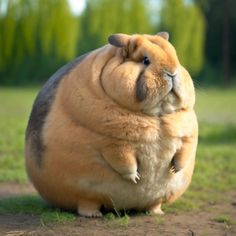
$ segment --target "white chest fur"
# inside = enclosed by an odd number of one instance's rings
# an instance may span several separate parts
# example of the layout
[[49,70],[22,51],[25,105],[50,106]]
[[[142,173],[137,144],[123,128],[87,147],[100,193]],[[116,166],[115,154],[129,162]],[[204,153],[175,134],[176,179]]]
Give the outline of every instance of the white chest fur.
[[107,195],[111,200],[114,208],[119,209],[138,208],[143,209],[152,202],[164,197],[172,192],[178,191],[178,189],[182,188],[185,184],[182,171],[179,172],[174,175],[170,173],[170,163],[177,149],[179,149],[181,145],[181,141],[178,139],[166,140],[164,141],[160,139],[159,143],[141,144],[137,147],[138,151],[138,172],[140,173],[141,177],[140,181],[136,184],[130,181],[125,180],[119,176],[115,180],[97,184],[93,190]]

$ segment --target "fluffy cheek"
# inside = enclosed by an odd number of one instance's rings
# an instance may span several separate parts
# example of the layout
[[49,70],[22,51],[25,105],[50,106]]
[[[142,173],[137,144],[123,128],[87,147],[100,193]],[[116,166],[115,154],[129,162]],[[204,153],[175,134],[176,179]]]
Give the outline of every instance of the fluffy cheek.
[[174,79],[173,84],[173,89],[179,101],[180,107],[181,108],[193,108],[195,102],[194,89],[193,83],[191,78],[188,72],[182,67],[179,69],[178,76]]
[[154,75],[148,72],[143,75],[146,76],[144,80],[145,80],[146,85],[147,95],[145,99],[142,103],[142,110],[147,113],[153,114],[157,114],[159,113],[161,108],[160,106],[162,101],[169,93],[172,88],[172,83],[170,80],[166,80],[161,74],[157,73]]
[[132,110],[139,110],[139,102],[137,101],[136,94],[136,84],[139,77],[142,71],[142,66],[138,65],[136,64],[138,63],[130,62],[125,62],[125,63],[118,65],[111,70],[110,68],[108,69],[104,68],[103,74],[101,80],[102,86],[104,89],[105,93],[117,103],[128,108]]

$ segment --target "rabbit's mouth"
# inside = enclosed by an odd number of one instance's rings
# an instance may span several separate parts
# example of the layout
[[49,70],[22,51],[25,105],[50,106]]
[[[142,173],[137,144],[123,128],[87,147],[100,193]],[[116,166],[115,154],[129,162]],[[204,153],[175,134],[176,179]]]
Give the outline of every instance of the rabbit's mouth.
[[174,95],[176,98],[176,99],[180,97],[178,91],[178,90],[174,84],[173,84],[172,88],[169,93]]
[[172,89],[171,88],[170,93],[175,94],[173,95],[177,98],[175,99],[180,99],[181,101],[181,84],[180,80],[181,80],[180,76],[178,72],[178,71],[177,69],[175,73],[171,75]]
[[155,105],[144,110],[145,112],[146,113],[153,116],[163,116],[161,115],[172,113],[177,111],[181,109],[179,103],[178,94],[177,96],[175,90],[172,86],[166,96],[164,97],[158,102]]

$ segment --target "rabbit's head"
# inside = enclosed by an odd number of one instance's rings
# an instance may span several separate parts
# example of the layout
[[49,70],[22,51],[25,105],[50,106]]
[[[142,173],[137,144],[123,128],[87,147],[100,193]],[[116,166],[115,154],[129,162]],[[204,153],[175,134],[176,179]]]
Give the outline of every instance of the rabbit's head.
[[167,32],[161,32],[156,35],[137,35],[115,34],[110,36],[108,40],[110,44],[117,48],[115,55],[105,64],[101,75],[101,84],[106,94],[118,104],[131,110],[143,112],[150,115],[160,115],[173,112],[177,110],[192,108],[195,101],[194,89],[192,80],[187,71],[180,65],[175,49],[168,40],[169,36]]

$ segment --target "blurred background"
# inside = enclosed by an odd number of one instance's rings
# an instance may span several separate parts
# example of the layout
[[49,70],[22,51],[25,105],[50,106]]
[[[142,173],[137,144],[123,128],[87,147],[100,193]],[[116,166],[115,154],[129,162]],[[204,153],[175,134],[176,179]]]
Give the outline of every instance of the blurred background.
[[236,7],[236,1],[228,0],[112,0],[0,0],[0,85],[35,85],[42,84],[57,68],[76,57],[107,43],[107,37],[114,32],[133,33],[143,33],[154,34],[160,31],[168,31],[170,35],[170,40],[176,48],[182,64],[188,69],[195,80],[202,84],[228,86],[236,82],[236,52],[233,48],[233,43],[236,39],[236,15],[234,11]]

